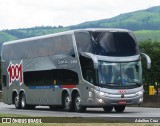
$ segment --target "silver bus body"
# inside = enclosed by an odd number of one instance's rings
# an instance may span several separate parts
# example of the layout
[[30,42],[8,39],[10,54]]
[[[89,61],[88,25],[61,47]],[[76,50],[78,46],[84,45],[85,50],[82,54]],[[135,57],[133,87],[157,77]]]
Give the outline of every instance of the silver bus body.
[[[116,112],[123,112],[126,105],[139,105],[143,103],[142,67],[141,64],[141,55],[139,51],[138,45],[131,31],[120,29],[86,29],[82,30],[78,30],[70,31],[48,35],[13,41],[4,43],[2,47],[2,52],[1,56],[2,64],[2,80],[3,102],[7,104],[15,104],[16,108],[20,108],[24,109],[29,108],[33,108],[38,105],[50,106],[52,108],[59,106],[63,107],[68,111],[73,111],[82,112],[88,107],[103,107],[105,111],[111,111],[115,107]],[[126,74],[133,79],[124,79],[123,74],[129,70],[129,73]],[[107,72],[109,68],[111,73],[106,73],[104,74],[100,72],[103,67]],[[149,65],[151,61],[148,56],[145,54]],[[101,77],[102,75],[107,80],[102,81]]]

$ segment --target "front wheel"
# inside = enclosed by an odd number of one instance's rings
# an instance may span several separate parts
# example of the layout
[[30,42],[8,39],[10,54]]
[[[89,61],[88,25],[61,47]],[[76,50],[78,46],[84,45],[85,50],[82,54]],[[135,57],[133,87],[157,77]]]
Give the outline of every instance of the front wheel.
[[122,106],[114,106],[115,111],[119,113],[123,112],[125,109],[125,105],[120,105]]
[[86,111],[86,107],[82,106],[81,103],[81,99],[79,94],[76,94],[75,99],[75,111],[78,112],[85,112]]

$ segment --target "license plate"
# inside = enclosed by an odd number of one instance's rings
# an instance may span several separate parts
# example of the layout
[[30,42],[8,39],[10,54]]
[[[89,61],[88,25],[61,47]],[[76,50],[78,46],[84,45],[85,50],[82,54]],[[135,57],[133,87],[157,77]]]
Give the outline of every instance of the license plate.
[[126,104],[126,101],[118,101],[118,104]]

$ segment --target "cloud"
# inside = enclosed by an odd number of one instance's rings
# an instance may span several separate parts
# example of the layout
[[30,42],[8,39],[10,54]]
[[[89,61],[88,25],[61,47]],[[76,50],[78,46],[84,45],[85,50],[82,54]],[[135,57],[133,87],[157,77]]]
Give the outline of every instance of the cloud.
[[70,25],[81,23],[87,21],[109,18],[110,18],[119,14],[147,8],[152,6],[159,5],[160,5],[160,1],[156,0],[0,0],[0,29],[5,29],[20,28],[38,26],[46,25],[56,26],[61,25],[65,26]]

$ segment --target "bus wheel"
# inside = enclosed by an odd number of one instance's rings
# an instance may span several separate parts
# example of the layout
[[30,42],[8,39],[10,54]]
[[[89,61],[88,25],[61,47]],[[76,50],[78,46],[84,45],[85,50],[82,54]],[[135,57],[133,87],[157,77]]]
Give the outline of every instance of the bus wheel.
[[115,111],[121,113],[119,112],[123,112],[125,109],[125,105],[122,105],[118,106],[114,106]]
[[20,109],[21,107],[19,98],[18,94],[14,97],[14,101],[16,109]]
[[71,99],[68,93],[67,93],[64,98],[64,106],[65,110],[69,112],[73,111],[73,106],[71,100]]
[[23,109],[27,109],[28,105],[27,107],[26,100],[26,98],[24,93],[22,93],[21,96],[20,102],[22,110]]
[[86,111],[86,107],[82,106],[81,103],[81,99],[79,94],[76,94],[75,99],[75,111],[78,112],[85,112]]
[[105,110],[103,111],[107,112],[111,112],[113,110],[113,106],[106,106],[102,108]]

